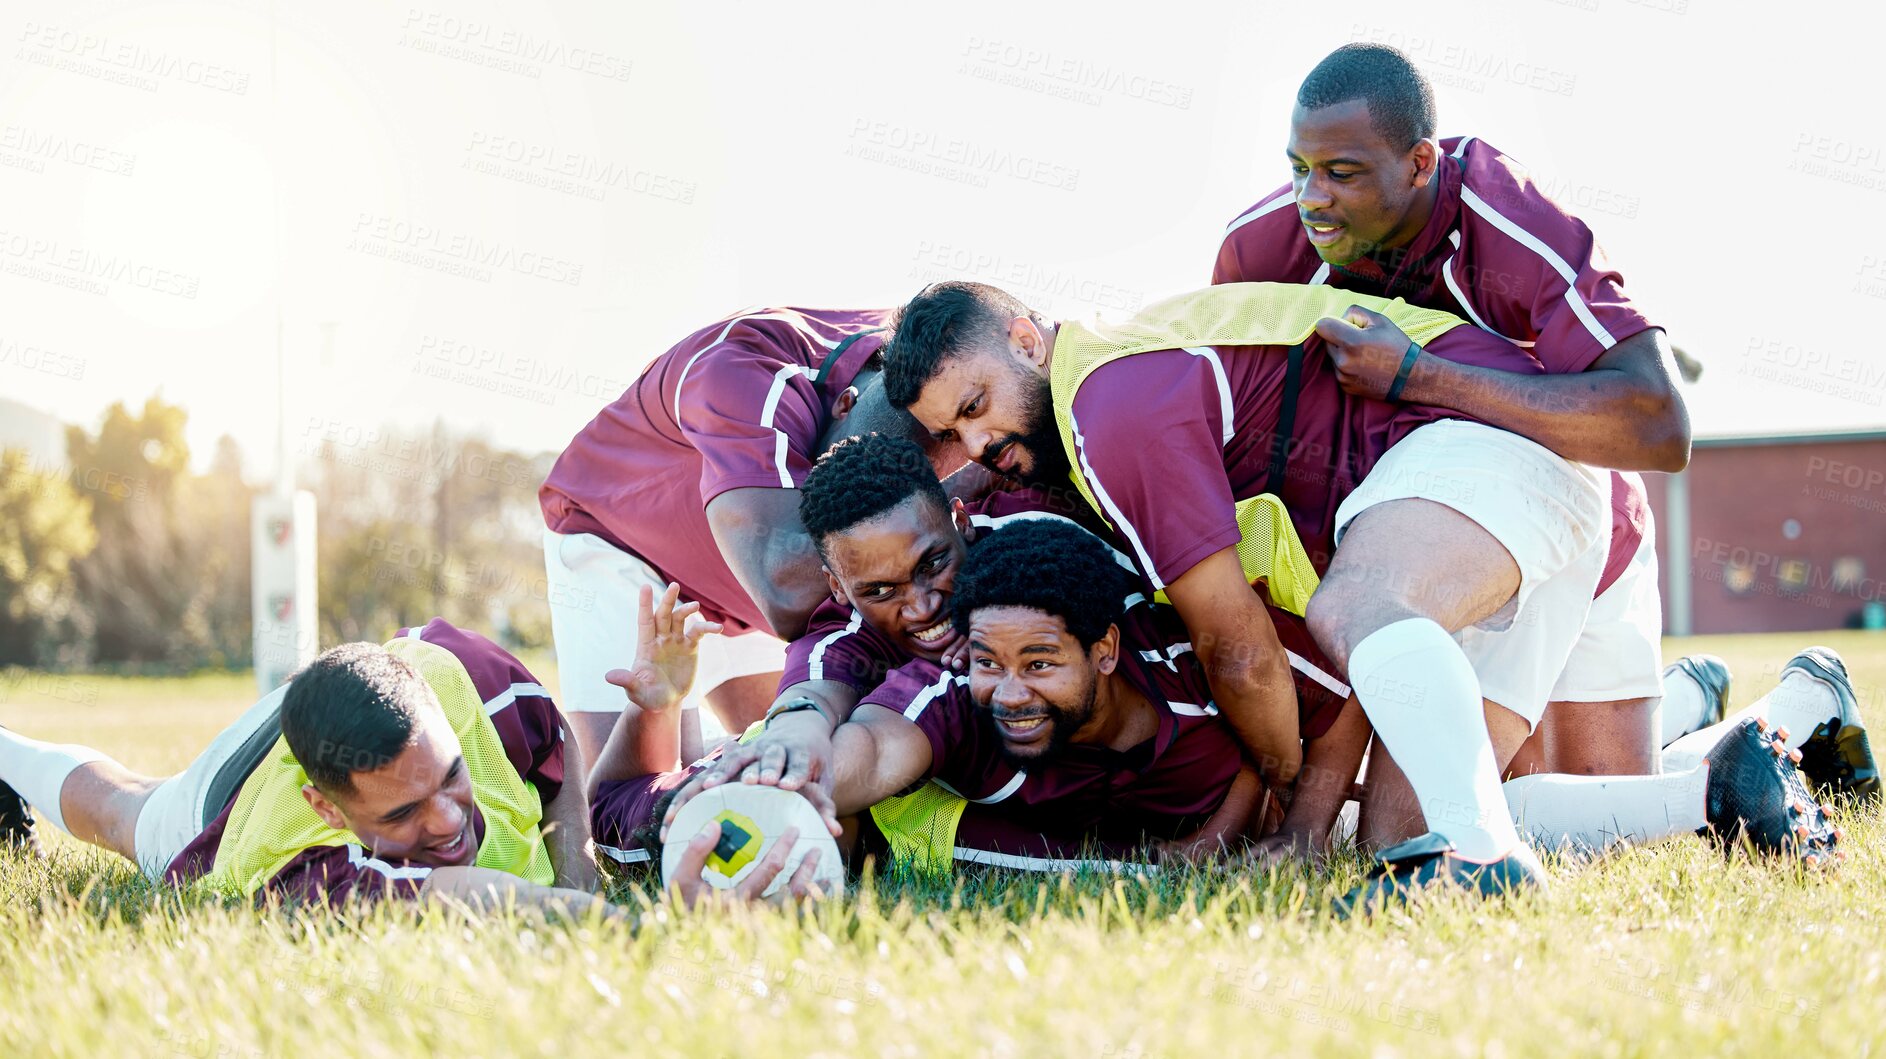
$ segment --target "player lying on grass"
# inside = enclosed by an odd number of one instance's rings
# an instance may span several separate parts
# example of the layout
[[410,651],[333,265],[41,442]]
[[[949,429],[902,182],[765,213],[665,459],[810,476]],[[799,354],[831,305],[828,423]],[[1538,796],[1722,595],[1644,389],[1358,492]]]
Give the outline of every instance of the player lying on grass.
[[[404,897],[588,911],[611,909],[596,895],[581,764],[568,754],[565,723],[541,686],[513,657],[483,638],[436,619],[423,628],[404,630],[384,647],[360,642],[330,649],[222,732],[184,772],[164,779],[139,775],[87,746],[45,744],[0,728],[0,801],[29,799],[61,830],[132,860],[150,877],[180,884],[198,881],[247,897],[315,902]],[[691,846],[695,875],[681,887],[690,902],[705,893],[698,869],[713,841],[705,834]]]
[[[1159,853],[1190,856],[1241,841],[1255,823],[1261,788],[1207,699],[1202,677],[1188,655],[1171,655],[1146,604],[1124,604],[1133,582],[1101,540],[1063,520],[1023,520],[985,534],[968,552],[950,603],[951,624],[967,641],[969,676],[960,676],[922,659],[908,663],[867,694],[832,736],[831,787],[810,783],[802,791],[820,808],[834,836],[844,833],[839,822],[938,780],[951,797],[874,813],[894,848],[929,865],[959,859],[1013,866],[1066,868],[1082,846],[1115,858],[1153,846]],[[687,775],[671,772],[677,736],[672,724],[650,725],[686,689],[693,638],[676,625],[671,590],[647,621],[669,655],[639,657],[634,671],[618,678],[642,707],[642,725],[619,724],[592,775],[598,843],[623,840],[646,851],[657,800],[650,788],[677,786]]]
[[[1166,300],[1115,326],[1049,322],[995,287],[954,282],[932,285],[903,309],[887,359],[886,390],[942,441],[960,440],[974,458],[1001,473],[1048,481],[1068,473],[1183,616],[1227,716],[1268,774],[1287,783],[1303,760],[1296,710],[1279,678],[1288,668],[1253,581],[1260,576],[1271,599],[1303,607],[1320,644],[1348,673],[1377,740],[1402,766],[1439,840],[1384,851],[1384,869],[1410,883],[1451,876],[1487,892],[1538,881],[1537,861],[1522,843],[1500,788],[1501,770],[1529,733],[1585,620],[1612,542],[1608,475],[1567,462],[1536,443],[1432,407],[1383,402],[1342,392],[1322,332],[1331,323],[1374,339],[1414,333],[1432,353],[1521,372],[1539,370],[1518,348],[1446,314],[1313,286],[1234,283]],[[1355,300],[1376,314],[1365,329],[1331,320]],[[1360,744],[1346,758],[1314,763],[1324,775],[1354,775]],[[1263,522],[1265,496],[1281,496],[1290,516],[1281,526]],[[1827,825],[1811,807],[1802,819],[1821,840]]]

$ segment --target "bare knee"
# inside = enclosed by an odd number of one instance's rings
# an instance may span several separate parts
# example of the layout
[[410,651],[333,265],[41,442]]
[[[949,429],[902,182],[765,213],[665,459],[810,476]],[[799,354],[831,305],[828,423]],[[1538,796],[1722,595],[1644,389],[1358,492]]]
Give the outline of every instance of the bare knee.
[[1332,570],[1332,576],[1322,583],[1306,607],[1305,620],[1312,637],[1331,662],[1346,671],[1352,651],[1368,635],[1399,620],[1422,616],[1392,586],[1366,583],[1362,578]]

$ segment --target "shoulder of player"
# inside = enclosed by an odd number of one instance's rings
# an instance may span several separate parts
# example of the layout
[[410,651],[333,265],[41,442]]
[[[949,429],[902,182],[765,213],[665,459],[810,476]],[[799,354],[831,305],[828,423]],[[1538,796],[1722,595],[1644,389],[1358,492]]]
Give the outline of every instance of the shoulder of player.
[[[1567,211],[1541,189],[1525,165],[1491,145],[1476,138],[1462,138],[1449,155],[1461,169],[1461,224],[1538,251],[1534,243],[1546,245],[1589,238],[1589,228],[1575,215]],[[1555,247],[1561,254],[1572,249]]]
[[1230,219],[1224,230],[1224,236],[1227,240],[1235,234],[1243,238],[1248,233],[1295,229],[1297,222],[1297,212],[1294,208],[1294,194],[1292,185],[1285,183]]
[[814,610],[808,619],[805,632],[794,641],[794,646],[810,646],[831,635],[857,632],[865,628],[861,614],[852,606],[827,596]]
[[891,672],[880,686],[861,700],[900,713],[914,722],[935,709],[953,709],[966,701],[967,677],[944,669],[926,660],[916,659]]
[[434,618],[421,627],[401,629],[393,642],[405,639],[417,640],[440,647],[451,653],[465,670],[488,716],[495,716],[523,700],[540,699],[551,702],[549,692],[517,658],[488,638],[476,632],[460,628],[441,618]]
[[819,359],[850,335],[886,326],[893,309],[814,309],[794,307],[766,307],[749,310],[726,319],[695,336],[707,338],[706,350],[714,357],[755,356],[802,362]]

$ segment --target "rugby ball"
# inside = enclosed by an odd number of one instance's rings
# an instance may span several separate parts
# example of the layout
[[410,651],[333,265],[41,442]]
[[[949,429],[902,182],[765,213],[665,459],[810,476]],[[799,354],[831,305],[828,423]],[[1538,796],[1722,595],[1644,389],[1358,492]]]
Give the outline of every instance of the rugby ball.
[[767,855],[787,828],[796,827],[799,833],[785,867],[763,891],[768,897],[789,881],[806,855],[814,849],[821,850],[814,879],[827,896],[843,892],[844,864],[836,844],[813,805],[798,793],[772,786],[731,783],[708,789],[691,799],[676,816],[663,847],[662,874],[664,888],[670,885],[689,840],[706,828],[719,828],[720,840],[708,857],[701,876],[717,889],[732,889],[752,873],[755,864]]

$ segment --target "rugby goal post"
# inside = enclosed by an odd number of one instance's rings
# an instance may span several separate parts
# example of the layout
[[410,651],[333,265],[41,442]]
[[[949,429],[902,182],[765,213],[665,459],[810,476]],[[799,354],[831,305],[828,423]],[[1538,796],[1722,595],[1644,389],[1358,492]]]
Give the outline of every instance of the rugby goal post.
[[290,492],[267,491],[256,495],[252,507],[252,618],[255,673],[260,694],[267,694],[287,681],[292,674],[316,658],[318,642],[316,542],[316,504],[312,492],[301,490]]

